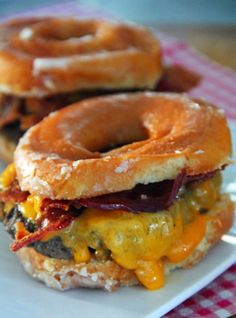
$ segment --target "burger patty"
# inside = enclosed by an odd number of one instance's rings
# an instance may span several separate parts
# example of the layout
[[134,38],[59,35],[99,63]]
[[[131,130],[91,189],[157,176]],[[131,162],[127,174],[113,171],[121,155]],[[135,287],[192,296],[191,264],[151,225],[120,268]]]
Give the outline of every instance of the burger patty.
[[[33,247],[37,252],[46,256],[57,259],[63,259],[68,260],[73,258],[73,255],[71,249],[65,246],[61,238],[56,236],[51,239],[46,241],[38,241],[30,244],[29,247]],[[23,216],[18,207],[18,204],[11,209],[9,213],[5,214],[4,219],[3,217],[3,222],[7,231],[14,240],[15,238],[15,226],[16,222],[22,222],[27,230],[31,233],[35,232],[37,229],[37,225],[28,219]]]
[[37,228],[37,226],[31,221],[23,216],[21,212],[19,210],[18,206],[16,205],[6,214],[4,214],[3,223],[4,224],[7,231],[13,239],[15,239],[16,229],[15,231],[15,226],[16,222],[22,222],[27,230],[31,233],[35,232]]
[[31,244],[29,246],[34,248],[37,252],[51,258],[68,260],[73,259],[73,254],[70,248],[66,247],[63,243],[62,239],[58,236],[57,236],[47,241],[38,241]]

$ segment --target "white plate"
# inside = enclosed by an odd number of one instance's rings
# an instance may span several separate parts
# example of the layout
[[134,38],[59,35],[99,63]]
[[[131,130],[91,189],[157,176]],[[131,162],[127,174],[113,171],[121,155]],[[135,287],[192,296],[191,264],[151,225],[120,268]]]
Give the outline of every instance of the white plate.
[[[123,288],[114,293],[109,293],[99,290],[79,289],[62,293],[57,291],[46,288],[43,284],[37,282],[29,278],[23,271],[19,265],[14,255],[9,251],[8,246],[10,242],[2,226],[0,227],[0,299],[1,317],[8,318],[27,318],[31,317],[38,318],[62,318],[69,317],[104,318],[109,317],[116,318],[120,317],[125,318],[149,318],[160,317],[205,286],[229,267],[236,262],[236,239],[230,236],[225,236],[225,239],[210,251],[205,259],[193,268],[188,270],[179,270],[174,272],[167,278],[165,287],[158,291],[150,292],[141,287],[129,288]],[[236,166],[230,166],[225,173],[225,184],[231,184],[225,188],[230,190],[236,194],[236,184],[234,178],[236,175]],[[236,149],[236,123],[231,123],[231,132],[232,130],[234,148]]]

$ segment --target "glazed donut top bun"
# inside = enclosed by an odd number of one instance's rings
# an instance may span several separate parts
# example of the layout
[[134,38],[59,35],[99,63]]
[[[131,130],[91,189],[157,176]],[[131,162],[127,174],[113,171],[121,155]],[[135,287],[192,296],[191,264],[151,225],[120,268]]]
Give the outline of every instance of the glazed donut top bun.
[[153,88],[161,75],[161,59],[159,42],[151,32],[144,28],[136,26],[99,20],[78,20],[71,18],[27,18],[10,21],[0,26],[0,91],[6,93],[22,96],[34,96],[38,97],[77,90],[84,90],[101,88],[105,89],[128,88]]
[[[17,175],[21,189],[37,195],[54,199],[70,199],[92,197],[108,193],[131,189],[137,184],[146,184],[174,178],[183,170],[188,175],[197,175],[215,170],[230,162],[231,146],[229,130],[225,119],[221,111],[211,105],[201,102],[197,102],[184,95],[172,94],[162,94],[146,92],[113,95],[85,100],[54,113],[35,126],[28,130],[21,140],[15,152],[15,162]],[[117,147],[112,150],[106,150],[109,146]]]

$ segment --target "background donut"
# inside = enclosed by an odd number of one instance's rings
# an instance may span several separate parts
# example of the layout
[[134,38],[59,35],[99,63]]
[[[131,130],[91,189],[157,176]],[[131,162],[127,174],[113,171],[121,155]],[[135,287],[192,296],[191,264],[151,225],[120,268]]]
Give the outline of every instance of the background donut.
[[159,42],[154,35],[146,29],[136,26],[97,20],[78,20],[71,18],[26,18],[8,22],[0,27],[1,48],[0,53],[0,90],[5,93],[16,94],[22,96],[42,96],[83,89],[106,88],[153,88],[161,74],[161,62]]

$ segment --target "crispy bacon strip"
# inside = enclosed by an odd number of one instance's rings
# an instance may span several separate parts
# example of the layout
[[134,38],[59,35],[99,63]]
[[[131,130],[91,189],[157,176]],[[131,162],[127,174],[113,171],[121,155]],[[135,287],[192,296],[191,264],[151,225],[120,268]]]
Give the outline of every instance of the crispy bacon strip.
[[[21,238],[15,241],[11,246],[11,251],[15,252],[21,248],[28,245],[32,243],[40,240],[45,237],[48,233],[61,230],[69,226],[74,219],[77,218],[80,212],[78,211],[79,206],[75,209],[72,205],[73,201],[59,200],[44,199],[41,206],[41,210],[42,214],[41,223],[39,224],[39,228],[36,232],[32,233],[27,233],[27,231],[25,236],[20,236],[16,232],[16,238],[19,237]],[[22,234],[22,228],[20,228]]]
[[0,97],[0,129],[10,124],[14,123],[19,122],[21,131],[24,131],[37,123],[41,120],[51,112],[57,110],[68,103],[69,105],[69,100],[67,95],[49,97],[45,98],[21,98],[2,94]]
[[64,104],[62,100],[62,102],[57,98],[46,98],[42,99],[36,98],[28,98],[24,100],[24,104],[26,112],[25,114],[21,114],[19,118],[20,124],[20,129],[23,131],[27,130],[27,129],[36,124],[40,121],[46,116],[50,113],[54,111],[59,109],[60,107],[65,105]]
[[71,223],[76,217],[75,215],[68,213],[69,214],[64,214],[62,215],[56,220],[50,222],[45,219],[43,223],[46,223],[46,226],[39,228],[36,232],[28,234],[19,240],[11,244],[11,250],[14,252],[18,251],[19,249],[32,243],[40,240],[48,234],[48,233],[60,230],[65,228],[71,224]]
[[22,202],[26,200],[29,194],[28,192],[25,192],[20,189],[19,185],[17,180],[15,179],[8,188],[0,192],[0,201],[3,202],[7,202],[18,203]]
[[20,116],[21,116],[20,111],[20,99],[16,97],[0,94],[0,129],[7,125],[12,123],[18,121]]
[[50,220],[53,220],[58,218],[63,213],[68,211],[73,201],[63,200],[55,200],[47,199],[47,198],[42,201],[41,210],[42,214],[42,218],[46,218]]

